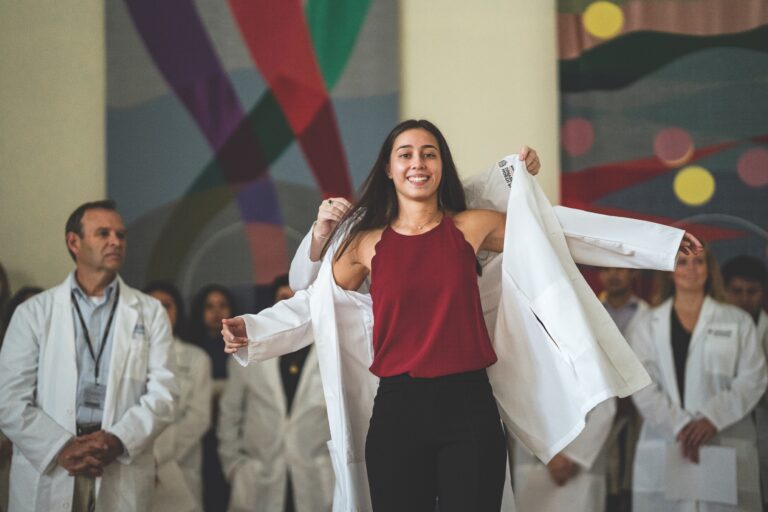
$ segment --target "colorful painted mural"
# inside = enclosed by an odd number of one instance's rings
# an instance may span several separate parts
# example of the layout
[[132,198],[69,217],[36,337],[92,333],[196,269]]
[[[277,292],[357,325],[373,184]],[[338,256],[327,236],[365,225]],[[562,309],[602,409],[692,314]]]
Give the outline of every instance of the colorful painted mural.
[[558,15],[562,151],[562,201],[565,205],[599,212],[684,225],[711,243],[720,261],[741,253],[768,258],[768,37],[768,2],[761,0],[618,0],[614,1],[558,0]]
[[187,296],[204,283],[217,282],[244,290],[266,283],[287,270],[290,257],[315,216],[321,197],[351,196],[369,170],[382,139],[398,119],[397,3],[378,0],[288,0],[277,2],[262,0],[229,0],[225,2],[128,0],[107,3],[108,143],[108,192],[117,202],[129,226],[131,247],[125,277],[137,285],[159,278],[175,280]]

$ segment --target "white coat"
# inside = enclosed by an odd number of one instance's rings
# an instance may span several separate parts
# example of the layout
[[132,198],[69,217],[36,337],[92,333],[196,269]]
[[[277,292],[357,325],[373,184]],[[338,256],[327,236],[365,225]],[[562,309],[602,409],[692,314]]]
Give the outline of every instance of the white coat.
[[[755,408],[755,412],[758,436],[758,442],[760,463],[762,490],[763,503],[768,503],[768,392],[767,390],[762,399]],[[763,348],[767,360],[768,358],[768,314],[761,310],[758,320],[757,329],[757,337]]]
[[578,465],[577,473],[562,486],[558,486],[550,476],[548,468],[531,454],[521,443],[515,443],[514,473],[516,508],[521,512],[561,512],[565,510],[576,512],[601,512],[605,509],[606,493],[606,444],[616,411],[616,401],[612,398],[598,405],[587,415],[584,430],[560,453]]
[[176,420],[158,436],[155,442],[155,458],[158,465],[158,481],[153,502],[153,510],[164,511],[171,508],[176,512],[182,512],[186,510],[200,510],[202,506],[202,438],[211,425],[211,400],[212,390],[211,363],[208,354],[200,348],[176,338],[173,343],[173,351],[176,357],[176,378],[179,389],[179,401],[176,408]]
[[[30,298],[17,309],[8,328],[0,355],[0,428],[15,443],[11,470],[10,512],[70,510],[75,480],[55,461],[59,452],[76,432],[75,411],[78,376],[73,318],[70,295],[71,277],[62,284]],[[120,295],[113,329],[112,350],[102,427],[119,438],[126,451],[104,470],[103,476],[96,479],[96,510],[125,511],[149,510],[155,476],[153,440],[174,418],[174,404],[177,394],[173,373],[172,338],[166,313],[158,301],[126,285],[119,279]]]
[[[673,269],[683,231],[641,221],[603,216],[564,208],[553,209],[515,154],[496,164],[489,172],[467,183],[468,204],[472,207],[491,207],[507,211],[504,257],[480,255],[485,263],[480,285],[483,308],[499,362],[487,369],[503,422],[538,457],[546,461],[570,443],[582,431],[586,414],[597,404],[615,395],[626,396],[648,384],[649,377],[581,275],[572,257],[585,264]],[[373,358],[371,331],[373,323],[370,295],[338,288],[332,274],[333,246],[322,261],[317,277],[311,287],[259,314],[244,316],[250,344],[233,355],[243,365],[294,351],[315,340],[326,399],[332,441],[329,446],[336,476],[334,511],[371,510],[364,456],[365,439],[378,379],[368,370]]]
[[316,351],[310,348],[304,363],[289,415],[277,357],[244,369],[233,360],[229,361],[229,376],[221,398],[218,429],[220,457],[224,471],[231,484],[229,512],[243,512],[255,510],[283,511],[286,492],[286,477],[290,473],[296,512],[319,512],[331,510],[334,485],[334,476],[327,444],[330,438],[326,409]]
[[[672,298],[650,311],[628,335],[633,347],[653,379],[653,384],[634,395],[633,399],[644,421],[637,447],[633,476],[633,511],[641,512],[732,510],[757,512],[761,510],[755,423],[751,412],[764,392],[768,381],[765,358],[756,338],[754,323],[748,315],[736,307],[721,303],[706,297],[689,344],[685,376],[685,394],[682,407],[678,388],[671,342],[671,324]],[[665,496],[665,473],[666,449],[679,450],[675,438],[679,431],[692,420],[702,416],[708,418],[719,432],[708,444],[734,447],[736,451],[737,469],[738,507],[702,501],[666,501]]]

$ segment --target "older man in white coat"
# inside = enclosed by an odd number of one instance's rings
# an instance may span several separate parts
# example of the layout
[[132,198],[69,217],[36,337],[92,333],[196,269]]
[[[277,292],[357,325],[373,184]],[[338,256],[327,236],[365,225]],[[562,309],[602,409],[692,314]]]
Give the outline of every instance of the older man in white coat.
[[76,264],[76,270],[61,284],[34,297],[18,307],[9,326],[0,355],[0,427],[14,443],[10,490],[10,511],[147,511],[154,486],[155,470],[152,448],[154,437],[173,420],[176,393],[170,348],[172,338],[167,316],[157,301],[126,285],[117,274],[125,255],[126,229],[112,201],[102,201],[81,205],[69,218],[66,229],[66,245]]

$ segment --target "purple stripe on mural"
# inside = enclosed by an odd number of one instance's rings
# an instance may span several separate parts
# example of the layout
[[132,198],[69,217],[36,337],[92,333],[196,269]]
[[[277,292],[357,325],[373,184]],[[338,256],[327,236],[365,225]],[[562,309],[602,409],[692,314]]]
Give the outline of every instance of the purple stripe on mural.
[[276,224],[281,224],[280,211],[274,186],[271,180],[262,178],[251,182],[245,185],[237,192],[236,197],[243,220],[247,222],[264,222]]
[[[192,0],[125,0],[135,26],[160,73],[190,113],[215,152],[223,174],[231,185],[245,184],[266,176],[268,165],[256,135],[246,117],[227,74],[217,56]],[[246,199],[238,192],[239,205],[252,205],[242,211],[245,220],[282,223],[273,186],[269,185],[243,189],[258,191],[257,195]]]

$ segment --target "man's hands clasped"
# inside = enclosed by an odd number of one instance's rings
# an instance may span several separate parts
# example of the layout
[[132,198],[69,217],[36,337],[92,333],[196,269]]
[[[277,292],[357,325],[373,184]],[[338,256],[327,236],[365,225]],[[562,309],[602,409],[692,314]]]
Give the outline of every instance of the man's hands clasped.
[[124,447],[119,438],[103,430],[73,438],[62,448],[57,458],[58,464],[68,471],[69,475],[95,477],[101,476],[105,467],[111,463],[124,452]]

